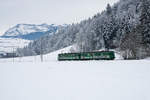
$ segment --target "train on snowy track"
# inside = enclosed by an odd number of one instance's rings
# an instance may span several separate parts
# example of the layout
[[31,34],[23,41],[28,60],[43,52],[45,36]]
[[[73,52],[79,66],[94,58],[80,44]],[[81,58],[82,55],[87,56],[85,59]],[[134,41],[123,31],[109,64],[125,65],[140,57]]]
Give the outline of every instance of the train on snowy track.
[[58,61],[74,61],[75,59],[75,61],[90,60],[114,60],[115,59],[115,55],[114,51],[98,51],[94,52],[87,52],[73,53],[64,53],[58,54]]

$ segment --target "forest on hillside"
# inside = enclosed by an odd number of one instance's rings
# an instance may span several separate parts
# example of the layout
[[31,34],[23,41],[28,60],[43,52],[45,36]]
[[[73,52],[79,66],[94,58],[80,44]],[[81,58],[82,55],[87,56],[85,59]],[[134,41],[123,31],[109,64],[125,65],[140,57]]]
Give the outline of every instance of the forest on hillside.
[[34,41],[31,43],[26,47],[22,49],[18,49],[17,52],[20,56],[27,56],[44,54],[49,53],[53,51],[58,50],[71,45],[76,45],[76,49],[77,48],[75,52],[81,52],[94,51],[102,49],[108,50],[113,49],[117,50],[121,53],[125,60],[126,59],[140,59],[145,58],[150,56],[150,4],[149,0],[120,0],[120,1],[113,5],[114,6],[107,5],[106,10],[105,10],[100,13],[95,14],[93,17],[75,24],[68,25],[67,27],[59,29],[55,34],[51,35],[47,34],[43,36],[39,39]]

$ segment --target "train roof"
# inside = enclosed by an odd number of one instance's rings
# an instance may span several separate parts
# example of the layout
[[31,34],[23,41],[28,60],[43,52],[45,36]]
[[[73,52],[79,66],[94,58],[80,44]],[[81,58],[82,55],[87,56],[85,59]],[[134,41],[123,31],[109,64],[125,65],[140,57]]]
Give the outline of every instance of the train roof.
[[113,51],[94,51],[92,52],[80,52],[68,53],[59,53],[62,54],[74,54],[87,53],[94,53],[107,52],[115,52]]

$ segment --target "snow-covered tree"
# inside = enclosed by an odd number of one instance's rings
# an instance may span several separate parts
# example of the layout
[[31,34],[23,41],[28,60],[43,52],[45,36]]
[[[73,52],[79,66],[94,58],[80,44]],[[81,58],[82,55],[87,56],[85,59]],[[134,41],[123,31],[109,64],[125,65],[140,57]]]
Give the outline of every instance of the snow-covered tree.
[[141,0],[141,9],[140,22],[141,26],[140,24],[142,34],[143,36],[143,42],[148,46],[146,47],[150,48],[150,1],[148,0]]
[[142,39],[141,41],[142,38],[140,33],[137,33],[137,29],[135,29],[131,32],[126,34],[122,40],[121,39],[121,44],[120,47],[122,52],[123,50],[123,55],[124,59],[136,59],[137,57],[136,58],[137,51],[140,47],[142,43]]

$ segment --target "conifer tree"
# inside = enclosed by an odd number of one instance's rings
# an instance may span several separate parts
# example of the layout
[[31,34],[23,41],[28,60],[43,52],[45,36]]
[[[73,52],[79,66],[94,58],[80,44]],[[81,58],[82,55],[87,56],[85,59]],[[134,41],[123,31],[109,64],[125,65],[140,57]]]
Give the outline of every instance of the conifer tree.
[[146,44],[149,49],[150,47],[150,1],[148,0],[141,0],[141,9],[140,22],[141,26],[140,24],[142,34],[143,36],[143,40],[144,44]]

